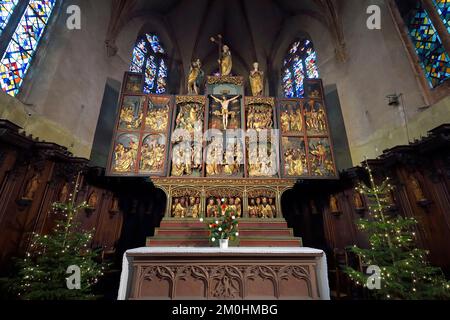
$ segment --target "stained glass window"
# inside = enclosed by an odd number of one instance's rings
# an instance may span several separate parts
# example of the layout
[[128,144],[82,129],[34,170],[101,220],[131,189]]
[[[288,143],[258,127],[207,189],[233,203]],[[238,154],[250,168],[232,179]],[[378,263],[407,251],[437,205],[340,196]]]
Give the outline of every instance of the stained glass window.
[[7,24],[18,2],[18,0],[6,0],[4,1],[0,1],[0,35],[1,35]]
[[284,71],[283,80],[283,87],[285,96],[289,98],[294,97],[293,77],[290,69],[288,68],[287,67]]
[[443,22],[447,27],[448,32],[450,33],[450,0],[433,0],[434,5]]
[[305,78],[309,79],[318,78],[319,74],[317,66],[317,56],[311,41],[307,39],[300,41],[295,41],[289,48],[287,56],[283,61],[282,80],[282,85],[285,96],[289,98],[295,98],[293,97],[302,98],[304,95],[304,82]]
[[144,72],[145,76],[144,87],[144,93],[153,93],[162,94],[166,92],[168,71],[164,57],[165,52],[159,39],[156,35],[150,34],[146,34],[143,37],[139,38],[133,50],[130,71],[135,72]]
[[[29,67],[48,22],[54,8],[56,0],[30,0],[18,24],[6,49],[0,62],[0,82],[2,90],[13,96],[17,95],[22,84]],[[2,3],[10,3],[7,1],[2,1]]]
[[448,79],[450,75],[450,59],[442,43],[441,39],[428,15],[426,11],[422,6],[421,2],[418,0],[414,9],[409,11],[407,15],[404,17],[408,27],[410,37],[413,42],[415,50],[419,58],[421,66],[429,83],[432,88],[436,87]]

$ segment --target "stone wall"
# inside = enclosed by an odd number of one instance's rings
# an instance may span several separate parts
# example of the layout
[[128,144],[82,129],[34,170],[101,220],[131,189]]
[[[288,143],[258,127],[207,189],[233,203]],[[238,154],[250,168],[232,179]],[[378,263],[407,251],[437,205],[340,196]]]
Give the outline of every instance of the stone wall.
[[[128,61],[123,61],[119,55],[108,59],[104,42],[110,15],[110,0],[85,1],[75,0],[68,2],[64,2],[61,9],[56,15],[38,49],[38,53],[28,73],[18,99],[13,99],[0,92],[0,118],[6,118],[21,126],[28,132],[48,141],[52,141],[65,146],[76,155],[88,158],[90,153],[107,78],[112,78],[122,82],[123,72],[128,69]],[[79,5],[82,13],[82,23],[81,30],[70,30],[66,28],[66,7],[73,4]]]

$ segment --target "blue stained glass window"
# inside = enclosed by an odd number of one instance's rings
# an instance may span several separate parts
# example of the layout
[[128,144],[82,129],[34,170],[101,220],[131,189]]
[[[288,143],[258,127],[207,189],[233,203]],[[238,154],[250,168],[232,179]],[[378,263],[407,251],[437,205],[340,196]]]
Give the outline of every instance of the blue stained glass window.
[[30,0],[6,49],[0,62],[0,82],[2,90],[13,96],[17,95],[37,48],[54,8],[56,0]]
[[447,30],[450,34],[450,0],[433,0],[433,3],[439,14],[440,15],[443,22],[447,27]]
[[162,60],[159,67],[157,85],[157,89],[156,93],[163,93],[165,92],[166,84],[167,72],[167,68],[164,62],[164,60]]
[[303,97],[304,93],[304,81],[305,75],[303,65],[303,61],[297,56],[294,61],[293,68],[294,72],[295,92],[295,96],[298,97]]
[[285,97],[292,98],[302,98],[304,95],[304,79],[312,79],[319,78],[319,74],[317,66],[317,56],[311,41],[307,39],[300,41],[295,41],[289,48],[288,53],[283,62],[282,81],[282,85]]
[[414,45],[415,50],[420,60],[420,64],[431,87],[433,88],[438,86],[448,79],[450,75],[450,59],[435,28],[426,11],[422,6],[421,2],[417,0],[417,4],[414,10],[409,11],[408,15],[404,17],[408,27],[410,37]]
[[159,39],[156,35],[149,35],[147,34],[146,36],[149,43],[154,53],[164,53],[164,50],[161,45]]
[[144,87],[143,91],[147,94],[152,93],[162,94],[166,92],[167,88],[167,79],[168,75],[167,68],[164,58],[164,54],[165,52],[161,43],[156,35],[149,34],[145,34],[145,36],[139,38],[133,50],[130,71],[139,73],[143,72],[145,76],[144,83]]
[[284,71],[283,80],[282,78],[283,84],[283,88],[285,97],[290,98],[294,97],[294,93],[293,78],[291,71],[288,67]]
[[143,68],[146,56],[147,51],[145,47],[145,40],[140,40],[136,45],[134,49],[133,48],[132,63],[130,69],[130,71],[139,73],[143,72]]
[[155,80],[157,75],[156,71],[157,69],[157,65],[155,61],[155,57],[153,56],[149,56],[147,60],[145,75],[145,78],[144,93],[156,93],[155,86]]
[[18,0],[3,0],[5,1],[0,1],[0,35],[1,35],[9,20],[18,2]]
[[305,60],[306,69],[307,73],[307,77],[311,79],[320,77],[319,76],[318,69],[317,67],[316,60],[317,55],[315,51],[311,48],[308,48],[307,52],[307,56]]

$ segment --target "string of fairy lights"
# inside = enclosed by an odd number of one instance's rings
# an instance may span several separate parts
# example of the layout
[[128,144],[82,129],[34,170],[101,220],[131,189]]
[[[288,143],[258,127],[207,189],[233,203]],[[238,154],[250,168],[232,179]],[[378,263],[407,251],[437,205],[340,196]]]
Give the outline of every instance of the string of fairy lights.
[[[423,291],[428,290],[430,295],[435,291],[442,295],[450,295],[450,286],[440,270],[429,265],[426,260],[429,252],[416,247],[416,233],[412,230],[419,222],[413,218],[389,214],[387,209],[393,204],[388,194],[395,190],[387,177],[380,185],[376,184],[372,171],[366,160],[365,167],[369,175],[370,185],[360,184],[354,190],[367,197],[370,216],[368,219],[360,219],[357,224],[360,230],[366,232],[369,236],[369,243],[370,249],[361,249],[355,245],[349,250],[359,256],[364,265],[378,265],[381,271],[378,275],[378,280],[381,285],[381,291],[373,293],[379,296],[383,294],[385,299],[413,298],[427,293]],[[359,286],[368,287],[368,275],[358,270],[346,268],[347,275]]]
[[[71,184],[73,188],[73,192],[68,195],[68,200],[65,204],[57,202],[53,203],[48,213],[58,214],[61,219],[57,221],[52,233],[43,235],[35,232],[32,233],[32,240],[23,260],[21,265],[25,266],[22,271],[23,276],[23,280],[20,286],[22,290],[18,293],[19,297],[36,283],[43,283],[54,280],[50,278],[51,273],[47,269],[41,270],[41,266],[38,261],[45,261],[45,259],[64,260],[66,258],[71,261],[66,265],[54,265],[54,269],[64,273],[69,266],[74,264],[80,268],[82,283],[85,289],[97,283],[100,277],[104,275],[105,268],[105,264],[98,264],[94,259],[98,253],[94,251],[90,248],[93,239],[93,235],[95,228],[88,232],[81,231],[77,230],[79,224],[76,220],[77,214],[82,210],[89,208],[87,201],[76,204],[77,196],[79,191],[80,179],[80,172]],[[65,281],[59,285],[63,288],[66,284]]]

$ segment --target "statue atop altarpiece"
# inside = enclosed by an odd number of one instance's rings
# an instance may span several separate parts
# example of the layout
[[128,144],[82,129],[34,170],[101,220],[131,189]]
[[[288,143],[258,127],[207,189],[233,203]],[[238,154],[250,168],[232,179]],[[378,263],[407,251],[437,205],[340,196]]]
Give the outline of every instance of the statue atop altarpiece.
[[200,91],[201,90],[199,90],[204,78],[204,72],[201,68],[201,63],[200,59],[194,60],[191,64],[190,70],[188,78],[188,94],[192,94],[199,95]]
[[228,46],[224,45],[222,49],[222,54],[220,59],[219,60],[221,75],[222,76],[227,76],[231,74],[232,68],[232,59],[231,52]]
[[219,60],[218,58],[220,76],[225,77],[230,75],[232,70],[232,57],[230,49],[227,45],[223,44],[222,39],[222,35],[218,34],[220,35],[217,35],[217,39],[213,37],[210,38],[210,40],[218,45],[219,51]]
[[259,70],[259,63],[254,61],[253,66],[254,69],[250,71],[249,79],[252,93],[253,96],[262,96],[263,94],[263,88],[264,88],[263,84],[264,78],[264,74],[263,72]]

